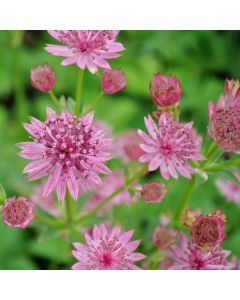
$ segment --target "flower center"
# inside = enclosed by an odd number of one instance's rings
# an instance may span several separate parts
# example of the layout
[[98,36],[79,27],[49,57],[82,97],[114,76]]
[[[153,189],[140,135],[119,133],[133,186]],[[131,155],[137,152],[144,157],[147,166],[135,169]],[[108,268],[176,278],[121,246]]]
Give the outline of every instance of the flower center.
[[106,269],[109,269],[112,265],[114,261],[111,255],[112,254],[108,252],[104,252],[102,255],[101,259],[100,257],[100,262],[102,266]]
[[192,227],[192,235],[194,242],[200,246],[209,246],[214,245],[217,241],[219,237],[219,232],[217,222],[211,219],[205,218],[198,222],[194,223]]
[[29,207],[24,202],[17,200],[15,200],[12,204],[7,207],[6,212],[6,220],[11,224],[18,225],[25,221],[27,219],[29,212]]

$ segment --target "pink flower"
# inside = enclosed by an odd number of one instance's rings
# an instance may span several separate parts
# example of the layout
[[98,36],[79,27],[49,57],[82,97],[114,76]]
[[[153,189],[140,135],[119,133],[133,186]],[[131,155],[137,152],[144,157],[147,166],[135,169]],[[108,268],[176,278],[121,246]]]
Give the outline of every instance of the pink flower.
[[240,115],[240,91],[239,87],[235,88],[235,85],[231,82],[225,82],[225,94],[221,95],[215,106],[210,101],[209,106],[209,113],[210,123],[208,127],[208,133],[220,147],[224,149],[225,152],[230,152],[239,153],[240,149],[240,125],[239,121]]
[[119,52],[125,49],[121,43],[116,42],[116,38],[119,32],[120,31],[114,30],[51,30],[53,31],[48,31],[51,36],[65,45],[47,45],[46,50],[52,54],[57,56],[61,56],[66,58],[62,61],[62,65],[66,65],[77,64],[80,69],[87,69],[93,73],[97,72],[98,67],[107,69],[111,68],[107,60],[119,57]]
[[162,202],[162,201],[165,196],[167,192],[165,185],[160,182],[156,181],[152,181],[144,184],[142,189],[141,194],[146,203],[158,203]]
[[34,142],[24,142],[17,145],[21,150],[20,156],[33,161],[26,166],[23,172],[28,174],[27,179],[31,181],[36,180],[44,176],[49,176],[45,184],[42,197],[45,198],[55,189],[59,200],[64,201],[67,187],[74,200],[78,200],[79,195],[89,190],[94,186],[103,183],[97,173],[106,174],[110,174],[110,170],[102,163],[112,158],[111,154],[105,151],[111,142],[111,140],[105,137],[105,132],[96,128],[92,123],[94,114],[90,113],[82,118],[78,118],[67,111],[58,115],[51,109],[47,107],[47,119],[44,123],[32,117],[30,119],[32,124],[24,124],[24,128],[33,138]]
[[183,233],[179,233],[179,245],[175,246],[172,246],[171,250],[171,254],[173,261],[173,263],[170,269],[175,270],[222,270],[231,269],[232,265],[231,263],[227,261],[227,258],[230,254],[230,252],[217,247],[210,251],[206,252],[203,251],[199,248],[195,246],[192,242],[188,241],[186,237]]
[[154,103],[157,105],[162,107],[169,106],[177,105],[179,103],[182,90],[179,81],[173,76],[166,76],[160,73],[156,73],[153,78],[153,82],[150,86],[150,91],[153,98]]
[[14,197],[12,198],[8,198],[5,203],[2,207],[3,223],[7,226],[14,227],[25,228],[31,223],[35,216],[34,215],[34,204],[30,201],[28,200],[24,197]]
[[122,71],[118,69],[114,69],[110,70],[105,69],[102,75],[101,82],[101,87],[102,91],[106,94],[114,94],[122,90],[126,87],[127,83],[123,72]]
[[191,228],[191,234],[193,243],[200,247],[206,248],[210,248],[218,246],[223,242],[226,236],[225,232],[224,231],[224,222],[222,218],[214,215],[214,213],[210,215],[203,215],[197,216],[194,222],[192,223]]
[[45,66],[38,66],[34,69],[31,69],[31,83],[33,87],[43,92],[48,92],[52,90],[55,83],[55,75],[53,71],[49,65],[47,64],[43,65]]
[[116,144],[117,152],[120,157],[126,162],[133,161],[137,161],[139,160],[140,156],[144,154],[144,151],[140,148],[141,139],[135,129],[131,129],[131,130],[123,132]]
[[[216,184],[216,185],[221,193],[228,201],[232,201],[238,204],[240,204],[240,181],[239,184],[232,181],[231,180],[217,179]],[[234,175],[239,181],[240,179],[240,172],[235,172]]]
[[173,230],[165,226],[159,226],[157,227],[156,227],[153,233],[152,239],[157,248],[164,249],[165,249],[172,245],[174,242],[176,238],[176,231]]
[[149,163],[148,167],[149,171],[154,171],[160,167],[161,176],[165,179],[169,179],[170,176],[177,179],[178,175],[177,171],[183,176],[187,178],[191,178],[191,174],[194,173],[194,169],[188,165],[188,161],[195,160],[202,160],[203,158],[200,152],[200,140],[196,133],[192,127],[192,123],[179,123],[173,119],[168,113],[164,113],[159,117],[158,126],[155,123],[150,115],[145,120],[145,124],[149,133],[149,136],[140,130],[138,132],[145,144],[141,144],[142,149],[144,150],[145,154],[140,157],[140,162],[145,163]]
[[39,185],[35,186],[34,191],[31,197],[31,199],[33,202],[44,210],[51,215],[57,217],[61,215],[61,212],[57,207],[54,202],[54,200],[51,194],[49,194],[46,198],[42,197],[43,192],[44,188],[44,183],[43,185]]
[[[104,178],[103,180],[103,184],[97,189],[96,193],[86,204],[84,208],[85,211],[88,211],[92,209],[99,204],[103,200],[110,195],[116,190],[122,186],[125,182],[124,172],[121,170],[116,170],[109,176]],[[118,205],[124,203],[131,203],[135,202],[138,198],[139,194],[137,192],[132,196],[127,189],[124,189],[123,191],[119,193],[109,202],[101,209],[99,215],[101,215],[104,213],[114,205]],[[132,183],[132,187],[136,187],[136,183]]]
[[99,226],[94,226],[92,237],[85,233],[86,245],[79,243],[73,243],[76,250],[73,251],[73,255],[79,261],[73,265],[72,269],[79,270],[133,270],[140,269],[134,263],[145,258],[143,254],[134,252],[137,248],[140,243],[140,240],[130,241],[134,232],[133,230],[126,232],[121,232],[120,226],[116,226],[111,230],[107,230],[105,226],[102,224]]

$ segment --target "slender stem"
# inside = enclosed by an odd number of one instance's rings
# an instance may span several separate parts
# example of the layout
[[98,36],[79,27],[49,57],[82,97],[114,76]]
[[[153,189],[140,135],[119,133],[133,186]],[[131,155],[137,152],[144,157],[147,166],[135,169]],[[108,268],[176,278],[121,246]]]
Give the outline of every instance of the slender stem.
[[67,192],[66,195],[65,203],[66,207],[66,217],[67,221],[71,224],[73,221],[75,217],[74,201],[71,196],[69,192]]
[[204,171],[211,172],[216,171],[220,171],[227,168],[237,166],[235,167],[239,167],[240,165],[240,159],[234,159],[236,160],[231,160],[223,163],[221,164],[213,164],[205,167],[204,170]]
[[88,108],[84,113],[85,114],[86,114],[92,111],[101,99],[104,94],[102,91],[101,91],[92,102]]
[[196,180],[195,175],[192,175],[192,177],[187,187],[187,188],[184,193],[181,200],[177,211],[175,216],[175,220],[178,221],[179,221],[180,218],[185,209],[188,207],[188,204],[191,196],[194,190],[195,186],[195,182]]
[[76,224],[82,224],[92,216],[94,215],[104,206],[117,195],[123,191],[133,182],[138,178],[142,176],[146,171],[145,165],[141,170],[137,172],[134,176],[127,180],[127,182],[120,187],[107,197],[104,199],[96,206],[86,214],[82,216],[77,220],[76,219]]
[[57,220],[48,218],[41,215],[37,212],[35,210],[35,220],[36,220],[46,225],[57,228],[61,227],[63,224]]
[[76,115],[79,115],[80,111],[81,101],[82,89],[84,73],[84,70],[81,70],[80,68],[77,81],[76,91],[76,95],[75,99],[76,103]]
[[218,151],[219,147],[214,141],[210,144],[210,145],[205,154],[205,155],[207,159],[201,162],[200,164],[200,168],[202,168],[209,164],[213,158],[215,154]]
[[57,107],[61,107],[61,106],[57,98],[52,90],[48,92],[54,103]]

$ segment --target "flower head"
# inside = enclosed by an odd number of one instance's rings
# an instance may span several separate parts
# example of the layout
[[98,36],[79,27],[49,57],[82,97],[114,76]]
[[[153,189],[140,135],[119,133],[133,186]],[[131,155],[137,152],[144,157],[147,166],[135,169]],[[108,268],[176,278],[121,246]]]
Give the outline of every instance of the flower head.
[[[236,183],[230,180],[225,180],[221,178],[220,178],[216,180],[216,185],[221,193],[228,201],[232,201],[238,204],[240,204],[240,182],[238,183]],[[234,175],[239,181],[240,179],[240,172],[235,172]]]
[[55,188],[60,201],[64,200],[67,188],[74,199],[77,200],[79,195],[93,188],[93,186],[101,184],[101,180],[97,173],[109,174],[110,170],[103,163],[111,158],[111,154],[105,151],[111,142],[111,140],[105,137],[105,132],[96,128],[93,124],[93,112],[81,118],[78,118],[67,111],[57,115],[52,109],[48,108],[47,111],[48,114],[47,119],[44,123],[32,117],[30,119],[32,124],[24,124],[24,128],[33,138],[34,142],[24,142],[17,145],[21,148],[20,156],[34,161],[25,167],[24,173],[28,173],[28,180],[33,181],[45,176],[49,176],[45,184],[42,197],[46,198]]
[[160,226],[156,227],[153,233],[152,239],[154,244],[159,248],[162,249],[168,248],[170,246],[174,243],[176,236],[176,231],[173,230],[165,226]]
[[43,65],[45,66],[40,66],[40,65],[33,69],[31,69],[31,83],[33,87],[43,92],[48,92],[52,90],[55,83],[55,75],[53,71],[49,65],[47,64]]
[[166,76],[160,73],[156,73],[153,78],[153,82],[150,86],[150,91],[153,98],[154,103],[157,105],[162,107],[176,105],[179,103],[182,90],[179,82],[176,77],[172,76]]
[[102,91],[106,94],[114,94],[122,90],[126,87],[127,83],[124,75],[122,71],[118,69],[113,69],[111,70],[105,69],[102,75],[101,82],[101,87]]
[[[122,186],[125,182],[124,172],[121,170],[115,170],[111,175],[106,177],[103,179],[103,183],[97,190],[95,194],[86,204],[84,208],[85,211],[89,211],[97,205],[103,200],[110,195],[116,190]],[[99,211],[99,215],[101,215],[109,209],[114,205],[118,205],[122,203],[132,203],[136,201],[139,195],[137,192],[132,196],[128,190],[124,189],[123,191],[119,193],[114,197]],[[132,187],[136,187],[136,182],[132,184]]]
[[34,218],[34,204],[30,201],[28,200],[24,197],[14,197],[12,198],[8,198],[2,208],[3,221],[6,226],[14,227],[25,228],[31,223]]
[[120,157],[122,157],[125,162],[133,161],[137,161],[144,152],[140,147],[141,139],[135,129],[131,129],[122,133],[116,144],[117,152]]
[[203,215],[197,216],[194,222],[192,223],[191,228],[191,234],[193,243],[200,247],[206,248],[210,248],[218,246],[222,243],[225,238],[224,226],[224,222],[222,218],[218,216],[215,216],[214,213],[210,215]]
[[230,252],[224,250],[219,247],[217,247],[208,252],[204,251],[197,247],[191,242],[187,240],[186,236],[182,233],[179,233],[179,245],[175,246],[172,246],[171,251],[171,256],[173,260],[173,264],[171,265],[170,269],[175,270],[222,270],[231,269],[232,265],[231,263],[227,261],[227,258],[230,254]]
[[220,147],[224,149],[225,152],[230,152],[239,153],[240,149],[240,125],[239,121],[240,115],[240,89],[237,83],[232,81],[228,82],[228,80],[225,84],[225,94],[221,95],[215,106],[213,103],[209,102],[209,113],[210,123],[208,129],[209,134]]
[[111,68],[107,60],[110,59],[117,58],[120,51],[124,50],[123,44],[116,42],[116,38],[118,34],[118,30],[51,30],[53,31],[48,31],[51,36],[62,43],[64,45],[47,45],[46,50],[52,54],[57,56],[61,56],[66,58],[62,61],[62,65],[77,64],[80,69],[87,69],[93,73],[97,72],[98,67],[107,69]]
[[150,182],[146,182],[143,186],[141,193],[142,196],[146,203],[158,203],[162,202],[163,199],[167,192],[167,191],[163,183],[156,181],[152,181]]
[[135,265],[135,262],[139,261],[145,258],[143,254],[134,252],[137,248],[140,243],[140,240],[130,241],[132,237],[134,232],[133,230],[126,232],[121,232],[121,229],[118,225],[111,230],[107,230],[105,226],[102,224],[99,226],[94,226],[92,237],[85,233],[86,245],[79,243],[73,243],[76,250],[73,251],[73,255],[79,261],[73,265],[72,269],[87,270],[135,270],[140,268]]
[[148,171],[153,171],[160,168],[161,176],[165,179],[169,179],[170,176],[176,179],[178,178],[178,173],[189,179],[194,172],[193,168],[189,166],[188,161],[195,160],[202,160],[203,158],[200,152],[200,140],[196,133],[192,127],[192,123],[180,123],[176,121],[167,113],[163,113],[159,118],[158,127],[155,123],[150,115],[145,120],[145,124],[149,133],[149,135],[140,130],[138,132],[145,144],[141,144],[142,149],[144,150],[145,154],[140,157],[140,162],[145,163],[149,163]]

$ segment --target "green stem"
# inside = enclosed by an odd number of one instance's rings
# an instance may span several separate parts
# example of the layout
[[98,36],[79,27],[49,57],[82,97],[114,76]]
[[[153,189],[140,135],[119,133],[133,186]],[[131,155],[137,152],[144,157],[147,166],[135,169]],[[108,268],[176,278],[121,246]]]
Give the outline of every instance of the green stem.
[[69,192],[68,193],[67,191],[65,200],[66,210],[66,218],[70,225],[73,221],[75,217],[75,210],[74,203],[75,205],[74,201],[71,196]]
[[213,141],[210,145],[205,154],[204,154],[206,158],[206,160],[202,161],[200,164],[200,168],[202,168],[209,164],[212,160],[214,156],[219,149],[219,146]]
[[77,81],[76,91],[76,95],[75,99],[76,103],[76,115],[79,115],[80,111],[81,101],[82,89],[84,73],[84,70],[81,70],[80,68]]
[[57,228],[61,227],[64,224],[62,223],[57,220],[48,218],[41,215],[37,212],[35,210],[35,220],[36,220],[46,225]]
[[86,114],[92,111],[101,99],[104,94],[102,91],[101,91],[92,102],[89,107],[84,113],[85,114]]
[[233,166],[239,167],[240,165],[240,159],[236,159],[234,160],[228,161],[221,164],[213,164],[205,167],[204,170],[204,171],[208,172],[219,171],[226,169],[230,167],[235,167]]
[[191,196],[194,190],[195,186],[195,182],[196,180],[195,175],[192,175],[192,177],[187,187],[187,188],[184,193],[181,200],[180,201],[179,207],[176,213],[175,217],[175,221],[179,221],[180,218],[185,209],[188,207],[188,204]]
[[134,176],[127,180],[127,182],[120,187],[107,197],[104,199],[96,206],[90,211],[86,214],[82,216],[77,220],[76,219],[76,224],[78,224],[78,225],[83,223],[87,220],[92,216],[94,215],[104,206],[117,195],[126,189],[127,189],[130,184],[143,175],[146,171],[145,165],[141,170],[137,172]]
[[55,105],[60,108],[61,108],[61,106],[57,98],[52,90],[48,92]]

